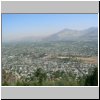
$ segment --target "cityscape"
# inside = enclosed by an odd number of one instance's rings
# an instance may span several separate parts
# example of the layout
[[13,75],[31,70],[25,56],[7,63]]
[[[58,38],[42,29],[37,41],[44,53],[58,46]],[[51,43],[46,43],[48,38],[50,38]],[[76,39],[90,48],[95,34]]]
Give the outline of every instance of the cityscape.
[[[46,34],[41,33],[41,36],[31,36],[33,35],[27,36],[25,33],[25,37],[20,36],[20,31],[18,35],[16,32],[15,36],[9,33],[8,35],[4,29],[8,29],[7,32],[11,30],[16,31],[17,31],[17,27],[13,29],[10,26],[10,29],[7,28],[3,28],[2,37],[2,85],[5,86],[98,86],[98,28],[99,27],[95,26],[87,28],[78,30],[78,29],[65,28],[61,28],[61,30],[54,33],[52,33],[53,27],[52,29],[48,35]],[[11,16],[2,16],[5,18],[14,18]],[[3,22],[4,25],[2,27],[6,26],[11,23],[8,22],[8,24]],[[10,22],[16,24],[18,22],[17,21],[15,22]],[[13,16],[21,16],[17,14]],[[3,34],[4,31],[6,34]],[[71,15],[69,16],[73,16],[75,15]],[[50,22],[46,22],[49,23],[50,25]],[[36,26],[35,29],[37,29]],[[50,17],[51,19],[51,14]]]

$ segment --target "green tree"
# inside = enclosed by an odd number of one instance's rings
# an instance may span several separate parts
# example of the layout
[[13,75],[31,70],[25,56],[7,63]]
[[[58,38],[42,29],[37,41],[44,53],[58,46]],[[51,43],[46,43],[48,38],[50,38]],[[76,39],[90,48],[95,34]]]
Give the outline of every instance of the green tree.
[[36,72],[34,74],[37,79],[37,83],[39,83],[36,85],[43,85],[43,81],[45,81],[47,77],[46,74],[46,72],[41,68],[37,68]]
[[85,84],[87,86],[97,86],[98,84],[98,69],[99,68],[95,67],[92,74],[91,74],[86,77]]

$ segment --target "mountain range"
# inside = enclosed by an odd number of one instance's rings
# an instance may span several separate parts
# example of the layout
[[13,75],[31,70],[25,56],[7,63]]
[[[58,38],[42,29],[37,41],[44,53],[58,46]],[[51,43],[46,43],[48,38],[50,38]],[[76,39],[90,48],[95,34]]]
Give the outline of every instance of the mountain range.
[[38,37],[34,37],[34,36],[23,38],[17,41],[18,40],[12,42],[43,42],[58,41],[98,41],[98,28],[96,27],[90,27],[90,28],[82,30],[78,30],[70,29],[67,28],[60,31],[58,31],[58,32],[48,36],[44,37],[43,36],[41,37],[42,36]]
[[58,32],[53,34],[54,35],[49,36],[44,39],[46,41],[78,41],[76,40],[81,41],[97,41],[98,39],[98,28],[96,27],[92,27],[84,30],[79,30],[67,29],[67,28],[62,30]]

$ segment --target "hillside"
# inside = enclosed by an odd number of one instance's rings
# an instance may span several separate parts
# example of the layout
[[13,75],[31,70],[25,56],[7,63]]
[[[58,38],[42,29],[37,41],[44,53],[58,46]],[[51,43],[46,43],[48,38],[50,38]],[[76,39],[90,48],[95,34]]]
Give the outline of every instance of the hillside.
[[82,41],[80,40],[85,41],[95,41],[93,40],[97,41],[98,39],[98,28],[94,27],[89,28],[84,30],[77,30],[67,29],[61,30],[61,31],[54,34],[44,39],[47,41],[76,41],[77,40]]

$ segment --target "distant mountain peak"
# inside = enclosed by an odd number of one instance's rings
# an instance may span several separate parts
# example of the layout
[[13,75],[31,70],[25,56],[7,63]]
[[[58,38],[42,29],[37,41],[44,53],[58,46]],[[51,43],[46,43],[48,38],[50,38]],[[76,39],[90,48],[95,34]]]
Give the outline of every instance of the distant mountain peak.
[[98,40],[98,28],[96,27],[90,27],[90,28],[82,30],[78,30],[70,29],[66,28],[56,33],[55,33],[44,40],[51,41],[67,41],[72,40],[70,41],[76,40],[74,41],[80,40],[84,41],[84,40],[88,41],[89,40]]

